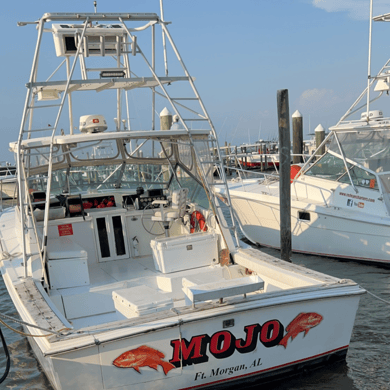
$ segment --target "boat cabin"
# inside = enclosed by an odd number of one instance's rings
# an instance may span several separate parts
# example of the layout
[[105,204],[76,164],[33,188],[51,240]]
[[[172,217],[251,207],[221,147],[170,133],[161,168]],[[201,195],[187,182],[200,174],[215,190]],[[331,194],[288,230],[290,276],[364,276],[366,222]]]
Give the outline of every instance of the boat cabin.
[[[229,231],[218,222],[210,205],[199,170],[208,165],[198,165],[186,130],[159,131],[87,133],[55,137],[53,141],[52,181],[49,189],[47,177],[50,137],[23,141],[22,146],[27,156],[29,197],[26,224],[29,230],[26,251],[29,257],[27,274],[38,280],[43,276],[47,283],[47,291],[59,312],[75,325],[84,326],[144,315],[174,307],[174,301],[182,301],[191,306],[196,302],[242,293],[251,293],[263,288],[264,282],[257,276],[243,276],[244,268],[236,265],[228,271],[220,266],[221,258],[232,241]],[[191,132],[192,142],[203,160],[210,160],[209,131],[195,130]],[[145,152],[153,142],[162,147],[157,157],[138,156],[136,144],[142,145]],[[45,250],[47,261],[44,270],[39,253],[45,235],[48,241]],[[214,165],[210,163],[204,177],[210,177]],[[204,292],[198,292],[201,284]]]
[[[348,207],[372,214],[386,216],[390,216],[390,131],[387,124],[388,120],[383,120],[382,115],[378,115],[372,121],[377,128],[366,129],[367,123],[364,117],[359,121],[355,121],[351,124],[340,126],[330,134],[329,146],[325,154],[319,158],[312,164],[307,164],[294,182],[294,188],[291,192],[297,191],[297,197],[303,196],[302,191],[333,206]],[[353,129],[349,128],[353,125]]]

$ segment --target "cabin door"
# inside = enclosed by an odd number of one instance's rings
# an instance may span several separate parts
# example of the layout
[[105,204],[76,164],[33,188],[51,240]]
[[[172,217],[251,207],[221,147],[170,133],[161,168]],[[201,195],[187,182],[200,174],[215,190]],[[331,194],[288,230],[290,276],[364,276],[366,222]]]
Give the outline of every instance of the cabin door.
[[130,256],[127,240],[126,227],[124,216],[118,213],[119,214],[101,215],[94,215],[94,228],[96,241],[97,245],[98,261],[103,262],[113,260],[129,258]]

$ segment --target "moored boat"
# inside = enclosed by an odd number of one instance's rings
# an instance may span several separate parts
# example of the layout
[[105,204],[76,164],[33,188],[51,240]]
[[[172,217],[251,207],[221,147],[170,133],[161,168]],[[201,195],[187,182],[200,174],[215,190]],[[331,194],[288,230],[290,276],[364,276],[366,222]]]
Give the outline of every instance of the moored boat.
[[[212,156],[210,151],[219,149],[214,127],[175,45],[164,20],[156,14],[97,13],[46,13],[37,22],[38,38],[18,140],[9,146],[17,155],[18,179],[18,204],[0,214],[0,232],[2,251],[1,270],[8,292],[23,323],[24,331],[46,375],[55,389],[178,389],[227,387],[241,382],[267,381],[336,359],[345,359],[360,297],[365,291],[352,281],[335,278],[275,259],[256,250],[241,248],[234,223],[226,223],[221,204],[212,192],[214,166],[221,163],[221,155]],[[127,116],[128,129],[121,128],[125,90],[151,89],[151,130],[133,129]],[[155,30],[161,28],[183,70],[183,75],[169,76],[155,64]],[[63,59],[52,80],[39,75],[38,60],[44,35],[53,36],[57,58]],[[168,100],[184,128],[175,130],[156,130],[155,117]],[[87,115],[98,106],[100,98],[106,107],[111,101],[117,115],[113,128],[101,114]],[[53,126],[48,129],[39,128],[37,114],[58,107]],[[192,95],[172,98],[167,88],[186,81]],[[152,60],[148,59],[141,47],[142,33],[152,37]],[[208,129],[194,129],[188,124],[198,119],[209,125]],[[74,131],[74,112],[82,110],[78,131]],[[77,94],[88,96],[75,105]],[[140,76],[139,69],[149,71],[148,76]],[[100,72],[100,78],[89,77],[92,72]],[[225,196],[230,214],[229,195],[227,190]],[[67,132],[60,128],[67,118]],[[227,178],[220,168],[224,187]],[[63,118],[67,99],[68,117]],[[78,61],[81,73],[74,72]],[[59,105],[49,102],[60,99]]]
[[[388,61],[375,77],[370,74],[368,87],[336,125],[330,128],[330,132],[319,149],[328,144],[326,153],[316,159],[316,153],[301,167],[292,166],[291,177],[291,218],[292,250],[298,252],[356,260],[390,265],[389,247],[390,243],[390,188],[389,184],[390,172],[390,135],[389,118],[384,117],[381,110],[370,110],[370,89],[374,89],[379,95],[376,100],[388,90]],[[280,203],[279,180],[277,176],[264,176],[245,180],[238,178],[229,184],[229,188],[235,213],[245,234],[251,241],[276,248],[280,248]],[[389,15],[380,15],[372,20],[383,21],[390,21]],[[352,120],[348,117],[360,111],[360,117]],[[357,107],[366,94],[367,103]]]
[[16,167],[11,164],[12,163],[6,162],[0,162],[0,195],[3,199],[12,198],[16,198],[16,182],[17,184],[16,175]]

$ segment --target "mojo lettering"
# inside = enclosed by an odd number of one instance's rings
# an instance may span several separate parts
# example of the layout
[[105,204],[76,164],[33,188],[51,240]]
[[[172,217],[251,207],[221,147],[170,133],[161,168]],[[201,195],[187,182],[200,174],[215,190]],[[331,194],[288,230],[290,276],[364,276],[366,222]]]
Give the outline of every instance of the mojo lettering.
[[193,336],[189,342],[185,338],[173,340],[170,343],[173,348],[172,358],[169,362],[177,367],[207,362],[209,358],[207,354],[207,348],[211,355],[218,359],[223,359],[229,357],[236,351],[242,354],[254,351],[259,340],[267,349],[279,344],[283,337],[284,333],[284,326],[277,320],[272,320],[265,322],[262,326],[259,324],[246,325],[244,329],[247,337],[238,339],[229,331],[219,331],[213,334],[211,337],[205,334],[197,336]]

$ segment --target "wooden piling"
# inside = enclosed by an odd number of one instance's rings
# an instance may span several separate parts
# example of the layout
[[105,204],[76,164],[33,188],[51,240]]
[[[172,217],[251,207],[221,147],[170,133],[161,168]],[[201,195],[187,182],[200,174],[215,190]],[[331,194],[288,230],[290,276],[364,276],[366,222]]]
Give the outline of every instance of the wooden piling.
[[287,89],[277,91],[278,126],[279,132],[279,156],[280,196],[280,239],[281,259],[286,261],[291,262],[291,196],[290,173],[291,158],[290,145],[289,105]]
[[[324,140],[325,138],[325,130],[321,124],[320,124],[316,127],[315,131],[315,135],[316,149],[319,147]],[[318,156],[322,156],[325,152],[325,145],[324,145],[317,151],[316,155]]]
[[292,116],[293,134],[293,162],[294,164],[298,164],[303,162],[302,153],[303,155],[303,119],[301,114],[297,109]]
[[[160,113],[160,129],[163,130],[170,130],[170,129],[172,125],[173,119],[172,115],[169,110],[165,107]],[[168,181],[170,176],[169,170],[167,165],[167,169],[163,174],[164,181]],[[167,150],[170,146],[168,143],[164,142],[163,145],[167,153],[169,153],[169,150]],[[139,169],[139,164],[138,166],[138,171]]]
[[166,107],[161,111],[160,116],[160,129],[163,130],[170,130],[170,129],[172,125],[172,115]]
[[264,142],[262,145],[262,152],[264,160],[264,169],[262,170],[267,170],[268,168],[267,150],[267,146]]

